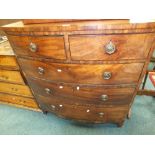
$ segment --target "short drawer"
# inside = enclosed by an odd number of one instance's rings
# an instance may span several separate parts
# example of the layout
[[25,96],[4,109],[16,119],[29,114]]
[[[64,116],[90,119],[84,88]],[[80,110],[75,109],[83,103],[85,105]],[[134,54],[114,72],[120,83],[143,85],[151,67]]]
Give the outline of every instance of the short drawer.
[[90,85],[90,86],[75,85],[69,84],[71,85],[66,84],[47,82],[47,81],[30,78],[27,78],[29,83],[29,84],[35,93],[41,95],[53,98],[54,97],[61,97],[68,98],[68,100],[73,99],[76,104],[78,102],[74,100],[77,100],[83,104],[87,103],[92,104],[129,104],[131,101],[135,88],[129,87],[125,87],[115,86],[117,87],[111,86],[102,86],[98,87]]
[[39,95],[38,97],[37,95],[37,99],[40,106],[43,110],[52,112],[61,117],[62,117],[75,120],[78,121],[83,121],[96,123],[109,122],[120,122],[120,120],[124,120],[127,114],[128,110],[128,106],[121,106],[115,107],[117,106],[109,107],[107,105],[107,107],[92,105],[83,105],[73,104],[69,104],[69,99],[68,102],[60,102],[63,100],[59,99],[54,99]]
[[31,77],[35,77],[43,79],[48,80],[59,82],[75,83],[84,84],[132,84],[137,83],[143,67],[143,63],[139,63],[119,64],[97,64],[99,65],[93,64],[66,64],[50,63],[38,61],[29,60],[20,58],[19,62],[25,74],[26,74]]
[[65,52],[64,44],[64,40],[63,36],[14,36],[10,35],[8,37],[11,43],[12,44],[16,54],[19,55],[29,56],[38,57],[42,57],[56,59],[66,59]]
[[143,59],[147,58],[153,39],[152,35],[144,34],[130,34],[124,35],[125,34],[121,35],[70,35],[69,38],[70,45],[71,57],[74,60],[105,60],[109,61],[118,60]]

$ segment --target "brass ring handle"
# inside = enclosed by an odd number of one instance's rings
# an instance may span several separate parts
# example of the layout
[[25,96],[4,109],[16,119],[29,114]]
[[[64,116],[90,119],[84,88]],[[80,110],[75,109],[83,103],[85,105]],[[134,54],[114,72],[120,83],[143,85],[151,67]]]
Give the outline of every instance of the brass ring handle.
[[31,42],[29,46],[30,51],[32,52],[36,52],[37,50],[37,45],[36,44]]
[[49,88],[45,88],[45,91],[47,94],[51,94],[51,90]]
[[111,78],[112,74],[111,72],[104,72],[102,76],[103,76],[103,79],[107,80]]
[[40,67],[38,67],[38,73],[40,74],[44,74],[44,68]]
[[113,44],[111,40],[109,43],[105,45],[105,52],[108,54],[113,54],[116,50],[116,46],[115,48],[114,42]]
[[105,95],[101,95],[101,100],[103,101],[107,101],[108,99],[108,95],[107,95],[103,94]]

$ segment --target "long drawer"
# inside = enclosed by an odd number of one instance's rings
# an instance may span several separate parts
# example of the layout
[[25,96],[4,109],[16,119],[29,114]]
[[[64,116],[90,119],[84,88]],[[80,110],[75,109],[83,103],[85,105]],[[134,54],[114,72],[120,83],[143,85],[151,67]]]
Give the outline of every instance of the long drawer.
[[45,57],[55,59],[66,59],[65,53],[64,40],[63,36],[16,36],[10,35],[8,37],[12,44],[15,50],[15,53],[18,55],[30,56],[35,57]]
[[138,63],[118,64],[89,64],[64,64],[52,63],[37,61],[29,60],[21,58],[19,58],[19,62],[22,68],[24,73],[31,77],[35,77],[48,80],[59,82],[77,83],[82,84],[132,84],[137,83],[144,64],[142,63]]
[[[65,97],[64,101],[67,98],[71,98],[67,100],[70,102],[73,102],[73,104],[78,102],[79,104],[80,102],[83,104],[87,103],[92,104],[129,104],[131,101],[135,88],[129,87],[122,87],[118,86],[116,87],[112,86],[108,87],[104,86],[97,87],[93,86],[83,86],[75,85],[69,84],[71,85],[66,84],[56,83],[47,82],[43,80],[34,79],[32,78],[28,78],[28,81],[30,86],[36,94],[43,95],[51,98],[52,101],[54,97],[57,98]],[[71,99],[72,101],[69,100]]]
[[127,114],[128,110],[128,106],[108,107],[108,106],[105,107],[97,105],[86,105],[70,104],[69,105],[67,101],[62,103],[61,104],[61,99],[58,99],[58,103],[59,102],[58,104],[55,99],[52,99],[48,97],[37,95],[37,98],[40,105],[42,109],[46,111],[50,111],[61,117],[64,117],[70,119],[74,119],[77,121],[95,122],[95,123],[110,122],[121,122],[119,121],[124,120]]
[[122,34],[124,35],[70,35],[69,38],[70,46],[71,56],[73,60],[106,60],[113,61],[120,60],[143,59],[147,58],[150,48],[151,43],[152,45],[153,39],[152,34],[148,35],[149,34],[126,34],[128,35]]

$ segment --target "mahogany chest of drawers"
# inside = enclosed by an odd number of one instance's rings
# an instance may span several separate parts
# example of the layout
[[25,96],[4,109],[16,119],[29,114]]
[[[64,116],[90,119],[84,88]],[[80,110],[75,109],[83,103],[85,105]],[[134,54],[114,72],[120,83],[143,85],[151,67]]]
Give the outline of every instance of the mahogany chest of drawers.
[[110,23],[102,21],[69,21],[44,24],[37,24],[23,25],[23,23],[19,24],[18,26],[10,25],[3,27],[14,50],[22,72],[32,91],[39,106],[44,113],[51,112],[61,117],[83,122],[96,123],[115,123],[120,127],[129,115],[130,109],[147,67],[151,55],[155,47],[155,23],[135,24],[116,22]]

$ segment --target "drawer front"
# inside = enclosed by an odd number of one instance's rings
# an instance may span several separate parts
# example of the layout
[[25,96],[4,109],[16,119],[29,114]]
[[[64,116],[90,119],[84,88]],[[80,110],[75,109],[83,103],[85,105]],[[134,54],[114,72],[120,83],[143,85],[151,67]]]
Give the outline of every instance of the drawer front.
[[71,56],[73,60],[111,60],[116,60],[137,59],[143,59],[147,58],[153,39],[152,35],[144,34],[130,34],[126,35],[71,35],[69,38],[70,46]]
[[16,95],[20,95],[21,96],[33,98],[33,96],[28,86],[24,85],[14,84],[2,82],[0,82],[0,93],[7,93]]
[[126,84],[137,83],[141,72],[143,67],[143,63],[139,63],[121,64],[101,64],[97,65],[75,64],[65,64],[51,63],[36,61],[23,59],[19,59],[19,62],[22,68],[25,73],[26,74],[31,77],[37,77],[43,79],[50,80],[58,82],[67,82],[71,83],[88,84]]
[[[100,86],[102,87],[89,86],[85,87],[87,86],[70,85],[58,83],[54,83],[48,82],[41,80],[29,78],[28,79],[29,84],[35,93],[41,95],[53,98],[54,96],[59,97],[72,98],[73,100],[78,99],[80,103],[80,99],[83,105],[85,103],[96,104],[129,104],[131,101],[135,88],[131,88],[131,87],[126,88],[112,87]],[[75,103],[77,102],[76,100]]]
[[14,70],[19,70],[18,64],[17,64],[15,56],[4,56],[0,55],[0,68]]
[[14,83],[18,84],[22,84],[25,85],[25,84],[21,75],[19,71],[15,71],[1,70],[0,68],[0,81]]
[[64,42],[64,38],[61,36],[56,37],[48,36],[37,36],[33,37],[27,36],[10,36],[8,37],[12,44],[17,55],[21,55],[37,57],[45,57],[55,59],[66,59],[65,53]]
[[15,105],[20,107],[23,106],[26,108],[30,108],[39,109],[38,106],[38,105],[34,99],[32,98],[25,97],[19,96],[8,94],[0,93],[0,102],[4,102],[8,104],[9,102],[11,105]]
[[58,115],[58,116],[70,119],[74,119],[76,120],[96,123],[107,122],[120,122],[120,120],[124,120],[124,119],[126,116],[128,111],[128,107],[126,106],[111,107],[107,107],[92,105],[83,105],[73,104],[69,104],[69,100],[67,101],[65,101],[60,98],[56,99],[57,98],[50,98],[43,96],[38,95],[37,98],[41,108],[42,108],[45,110],[50,111]]

